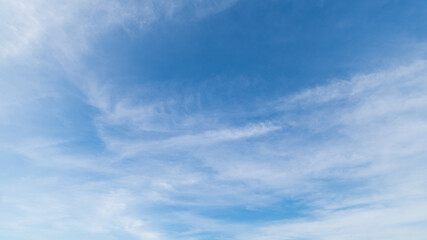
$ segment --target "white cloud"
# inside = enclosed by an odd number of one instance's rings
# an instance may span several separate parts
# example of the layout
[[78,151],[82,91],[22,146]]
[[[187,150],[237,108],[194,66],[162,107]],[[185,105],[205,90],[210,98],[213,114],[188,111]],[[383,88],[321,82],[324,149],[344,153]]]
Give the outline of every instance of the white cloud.
[[[423,173],[427,168],[425,161],[427,154],[425,147],[427,128],[425,123],[427,104],[426,63],[422,61],[409,66],[393,70],[353,78],[349,82],[344,81],[306,91],[288,99],[286,110],[301,105],[310,110],[296,117],[294,128],[310,129],[309,137],[320,137],[321,141],[311,140],[288,155],[288,159],[296,164],[283,169],[282,178],[277,178],[280,186],[288,188],[286,174],[295,172],[301,182],[291,184],[312,186],[302,191],[309,194],[304,199],[310,199],[313,211],[305,218],[270,223],[242,235],[242,239],[400,239],[404,238],[423,239],[427,233],[422,226],[427,222],[427,216],[425,212],[427,196],[424,190],[427,186],[427,179]],[[278,166],[266,169],[262,175],[255,172],[253,177],[265,182],[264,187],[273,184],[268,177]]]
[[[427,106],[425,73],[427,68],[425,62],[418,62],[413,65],[394,70],[356,77],[346,82],[334,83],[288,98],[285,109],[278,107],[281,116],[260,123],[250,122],[240,127],[230,127],[221,123],[220,119],[212,121],[217,123],[208,130],[201,117],[186,129],[172,123],[165,124],[161,119],[179,117],[179,112],[163,111],[169,103],[151,103],[147,105],[102,88],[87,91],[89,103],[100,110],[95,120],[101,139],[114,151],[98,157],[71,155],[63,151],[61,145],[67,142],[35,139],[24,141],[18,146],[5,146],[8,150],[32,160],[35,167],[63,172],[62,177],[52,173],[47,177],[33,176],[37,184],[28,185],[28,181],[14,185],[21,189],[31,188],[50,194],[51,199],[39,199],[35,191],[25,197],[2,186],[9,216],[20,212],[22,219],[12,218],[16,229],[30,222],[49,223],[59,218],[62,224],[55,229],[77,228],[100,233],[125,232],[144,239],[194,238],[204,232],[220,232],[239,239],[358,239],[371,237],[377,239],[398,239],[408,234],[414,239],[422,239],[426,232],[421,226],[427,219],[424,211],[427,195],[424,190],[427,186],[424,142],[427,136],[426,113]],[[285,200],[301,200],[305,217],[274,222],[264,221],[261,225],[243,224],[229,220],[214,220],[199,214],[198,208],[246,207],[256,209]],[[180,223],[190,229],[179,234],[162,229],[162,224],[173,224],[170,219],[176,217],[181,219]],[[68,174],[77,170],[100,175],[100,179],[70,181]],[[158,214],[148,211],[155,204],[172,208],[179,206],[195,207]],[[134,130],[133,135],[104,133],[104,128]],[[152,132],[162,129],[162,137],[137,138],[147,133],[148,128]],[[52,192],[51,187],[59,185],[70,192]],[[48,205],[53,206],[41,213],[34,210]],[[33,205],[24,199],[38,199]],[[83,211],[88,211],[92,214],[85,219]]]
[[[300,237],[311,239],[341,239],[353,236],[357,239],[373,236],[377,239],[390,239],[393,234],[396,240],[411,231],[414,239],[421,239],[425,231],[420,226],[427,218],[421,211],[414,215],[415,209],[423,209],[427,195],[420,189],[425,189],[427,180],[422,173],[427,169],[424,162],[427,127],[425,123],[427,106],[426,62],[418,61],[411,65],[367,75],[360,75],[353,78],[308,90],[280,101],[276,111],[280,112],[281,116],[260,124],[250,123],[246,127],[224,129],[217,120],[217,131],[198,127],[197,120],[189,130],[175,131],[173,123],[165,127],[160,119],[179,117],[179,112],[163,115],[162,111],[147,113],[145,105],[126,105],[126,114],[105,118],[102,124],[117,124],[137,129],[132,123],[144,124],[147,120],[155,130],[157,122],[169,135],[161,140],[153,139],[137,140],[119,136],[103,136],[104,141],[123,158],[134,158],[150,167],[164,169],[155,173],[158,180],[164,181],[168,187],[161,189],[162,201],[177,205],[188,204],[214,206],[265,206],[284,199],[301,199],[311,210],[309,217],[293,221],[265,223],[263,227],[248,229],[248,235],[243,234],[243,239],[296,239]],[[177,175],[194,174],[196,180],[179,185],[166,169],[176,167],[183,169]],[[99,104],[94,106],[104,106],[101,117],[119,114],[112,106],[124,102],[119,97],[111,102],[109,97],[108,105]],[[237,231],[215,228],[216,222],[211,228],[241,236]],[[177,200],[182,194],[193,198],[185,202]],[[181,160],[173,162],[164,159],[165,155]],[[382,218],[388,219],[375,227],[371,227]],[[400,218],[397,213],[401,211],[409,213]],[[246,140],[256,136],[265,136],[251,141]],[[194,232],[208,230],[207,225]],[[197,223],[192,226],[197,229]]]
[[[63,107],[76,99],[74,89],[61,79],[67,78],[80,86],[84,80],[76,79],[86,74],[79,72],[79,62],[83,55],[90,53],[95,40],[114,28],[136,28],[143,31],[159,18],[172,18],[177,9],[185,7],[186,2],[164,1],[75,1],[63,2],[43,0],[25,1],[16,1],[0,1],[0,67],[2,71],[0,83],[0,125],[2,129],[1,150],[1,159],[0,206],[2,213],[0,220],[0,236],[9,239],[75,239],[76,234],[86,239],[103,238],[107,234],[123,234],[127,237],[133,236],[139,239],[164,239],[152,224],[152,217],[144,217],[140,206],[164,198],[158,187],[168,190],[168,181],[160,181],[161,177],[152,179],[142,176],[127,176],[125,170],[116,171],[112,165],[114,156],[71,153],[66,148],[80,139],[63,138],[49,132],[54,128],[46,118],[63,117],[59,112],[48,112],[55,103]],[[127,103],[116,104],[114,121],[121,124],[121,119],[133,114],[127,112]],[[60,67],[68,76],[59,76],[51,69]],[[65,88],[72,93],[73,99],[64,99],[69,92],[64,93]],[[69,119],[65,119],[61,127],[67,127]],[[143,199],[133,200],[135,196],[145,195]],[[134,122],[141,122],[145,119],[135,119]],[[173,181],[174,185],[178,185],[179,180]],[[135,178],[143,182],[134,183]],[[216,8],[209,4],[205,7]],[[211,9],[209,14],[216,12]]]
[[[427,207],[426,149],[427,135],[427,64],[423,60],[407,66],[359,76],[310,89],[275,102],[273,111],[276,118],[245,122],[237,126],[218,115],[210,116],[184,113],[173,108],[180,102],[173,100],[145,102],[124,96],[84,76],[75,82],[86,96],[89,104],[99,110],[93,121],[100,138],[109,150],[98,156],[71,154],[62,147],[70,141],[50,137],[24,136],[14,142],[3,138],[1,148],[9,154],[4,163],[13,161],[26,167],[0,183],[2,217],[0,223],[28,238],[29,231],[35,231],[33,239],[56,238],[66,231],[104,233],[123,232],[144,239],[197,239],[196,234],[208,231],[222,232],[242,239],[424,239]],[[92,40],[114,27],[126,27],[129,22],[144,28],[163,16],[167,18],[183,10],[181,4],[194,4],[196,17],[204,17],[230,6],[234,1],[187,2],[155,1],[133,2],[72,1],[67,3],[38,0],[34,1],[1,1],[0,50],[2,63],[30,58],[48,49],[69,70],[69,64],[91,49]],[[279,221],[265,221],[261,224],[237,224],[231,220],[214,220],[200,214],[196,209],[206,207],[267,207],[276,201],[301,200],[307,216]],[[12,116],[18,106],[30,109],[39,99],[58,98],[51,83],[43,80],[15,81],[18,74],[10,73],[11,78],[0,82],[0,109],[2,123],[16,121]],[[180,235],[161,227],[165,223],[170,224],[174,216],[192,230]],[[158,205],[173,209],[167,213],[148,211]],[[85,75],[71,70],[70,78]],[[176,206],[193,208],[174,210]]]
[[104,33],[118,27],[127,29],[134,26],[142,30],[146,29],[151,24],[161,18],[170,18],[192,6],[195,15],[200,19],[223,10],[235,3],[235,0],[213,1],[199,1],[195,2],[189,1],[152,0],[136,1],[131,0],[119,1],[89,1],[76,0],[64,2],[45,0],[21,1],[23,0],[9,1],[0,1],[0,33],[2,37],[0,41],[0,60],[5,61],[18,58],[27,61],[34,56],[42,56],[49,52],[67,69],[72,62],[77,61],[81,55],[90,51],[92,41]]

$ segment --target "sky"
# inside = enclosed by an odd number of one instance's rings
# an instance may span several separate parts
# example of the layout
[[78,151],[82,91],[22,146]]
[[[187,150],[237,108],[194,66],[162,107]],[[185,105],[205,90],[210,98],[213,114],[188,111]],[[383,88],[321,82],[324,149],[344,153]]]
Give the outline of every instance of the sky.
[[422,0],[363,0],[359,1],[311,0],[114,0],[107,1],[0,0],[0,239],[15,240],[293,240],[425,240],[427,236],[427,30],[427,2]]

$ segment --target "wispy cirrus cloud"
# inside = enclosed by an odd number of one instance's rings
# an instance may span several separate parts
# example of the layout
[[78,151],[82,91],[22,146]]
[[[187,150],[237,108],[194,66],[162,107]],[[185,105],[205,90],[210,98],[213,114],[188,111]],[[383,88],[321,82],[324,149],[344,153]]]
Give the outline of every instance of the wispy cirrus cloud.
[[[29,143],[10,150],[28,159],[38,160],[39,167],[49,169],[48,177],[33,176],[38,182],[33,188],[50,193],[50,200],[40,199],[40,205],[30,205],[43,209],[47,201],[61,204],[45,217],[37,219],[41,224],[65,217],[69,219],[56,229],[78,229],[99,234],[123,231],[143,239],[197,238],[198,234],[216,232],[238,239],[271,239],[320,238],[331,239],[375,237],[379,239],[398,239],[411,232],[413,239],[421,239],[425,233],[421,226],[426,220],[422,211],[426,197],[424,192],[427,182],[424,176],[425,139],[427,128],[425,121],[425,62],[420,61],[404,67],[356,77],[306,91],[277,102],[270,119],[264,119],[264,123],[249,120],[239,127],[229,127],[217,114],[216,124],[207,129],[202,117],[186,130],[180,124],[164,123],[161,118],[174,118],[180,112],[154,111],[143,118],[145,106],[142,102],[133,102],[118,93],[104,92],[99,96],[100,91],[86,92],[90,105],[100,109],[93,118],[99,137],[111,149],[100,157],[73,155],[65,152],[64,142]],[[242,223],[236,220],[213,217],[205,213],[208,208],[223,209],[235,208],[250,211],[275,211],[274,205],[284,201],[296,201],[300,207],[295,215],[277,219]],[[23,199],[18,191],[7,190],[3,189],[8,197],[3,199],[11,212],[20,212],[23,216],[32,217],[34,212],[17,208],[15,199]],[[73,222],[84,217],[75,208],[87,209],[93,215],[82,222],[92,222],[84,227]],[[69,179],[75,171],[88,178],[75,183]],[[125,114],[115,111],[115,105],[127,102]],[[68,193],[45,190],[58,184]],[[137,127],[145,121],[151,122],[151,129]],[[170,225],[189,230],[180,231],[166,230]],[[90,200],[106,198],[105,206]],[[160,206],[170,209],[167,213],[157,212]],[[60,165],[39,164],[43,161],[54,161]],[[23,181],[18,189],[28,187],[28,182]],[[50,171],[62,169],[60,177]],[[61,161],[75,163],[65,168]],[[16,219],[16,227],[26,225]],[[26,201],[20,200],[21,205],[29,205]],[[183,219],[179,223],[169,218]],[[162,135],[156,136],[157,128]],[[99,177],[90,177],[89,172]],[[38,196],[30,191],[29,196]],[[102,212],[109,209],[113,212]]]
[[[230,239],[398,239],[423,239],[427,196],[424,190],[427,186],[425,157],[427,93],[427,63],[421,60],[392,69],[383,69],[371,74],[361,74],[345,80],[336,81],[283,97],[276,101],[259,103],[258,115],[249,118],[244,114],[235,122],[220,112],[192,111],[178,107],[184,103],[174,97],[151,100],[139,96],[137,84],[123,91],[118,83],[110,83],[76,67],[78,60],[90,51],[94,40],[111,29],[133,27],[142,29],[161,19],[191,15],[197,19],[216,13],[232,5],[235,1],[202,1],[86,2],[55,3],[48,1],[27,2],[3,2],[10,11],[3,15],[2,62],[21,62],[24,58],[41,64],[44,55],[52,54],[64,69],[67,84],[61,79],[45,80],[46,75],[36,76],[30,85],[26,74],[11,71],[2,74],[0,105],[2,132],[1,147],[2,167],[0,184],[1,236],[12,239],[44,239],[49,238],[72,239],[103,239],[107,236],[123,239],[202,239],[217,236]],[[44,64],[28,66],[35,73]],[[57,109],[72,109],[67,114]],[[25,80],[12,82],[20,77]]]
[[[101,35],[116,28],[135,28],[142,32],[154,22],[160,19],[172,19],[180,15],[187,16],[195,16],[200,19],[221,11],[231,6],[237,1],[233,0],[227,1],[174,1],[166,0],[154,1],[150,0],[142,1],[132,1],[134,0],[104,2],[100,1],[93,1],[89,2],[77,0],[65,3],[46,0],[38,0],[34,1],[1,1],[1,38],[0,58],[2,62],[16,58],[29,60],[35,56],[38,57],[31,62],[37,62],[47,54],[59,61],[65,69],[78,62],[82,54],[90,53],[93,42]],[[191,14],[188,14],[188,9],[191,9]]]
[[[363,237],[374,236],[379,239],[394,237],[398,239],[412,230],[414,239],[421,239],[424,233],[420,226],[425,220],[423,214],[411,214],[417,209],[422,209],[426,196],[421,189],[425,188],[426,180],[422,175],[426,167],[424,163],[425,150],[423,145],[426,128],[424,110],[426,106],[425,61],[418,61],[413,64],[376,73],[356,76],[349,80],[344,80],[304,91],[276,102],[271,119],[264,119],[272,125],[247,122],[245,127],[232,129],[219,125],[217,129],[205,130],[194,125],[188,131],[170,123],[165,129],[163,137],[136,139],[121,135],[100,137],[124,159],[130,158],[145,164],[146,169],[162,169],[155,178],[164,183],[160,199],[167,205],[176,206],[191,204],[198,207],[186,213],[198,218],[206,218],[206,223],[211,220],[197,209],[203,206],[236,207],[251,206],[254,210],[279,201],[300,201],[303,207],[298,218],[262,223],[260,227],[249,224],[242,226],[237,222],[212,219],[212,231],[222,231],[237,237],[259,239],[332,238]],[[118,122],[111,118],[104,118],[100,127],[123,125],[130,129],[136,129],[136,135],[145,133],[125,119],[133,119],[143,113],[144,106],[129,106],[128,115],[121,115],[124,121]],[[174,115],[149,114],[149,122],[162,124],[161,118],[174,118]],[[193,180],[181,185],[173,176],[188,174]],[[376,228],[371,227],[375,223],[365,219],[387,218],[391,221],[384,221]],[[205,231],[210,227],[200,226],[200,231],[189,232],[187,236]],[[101,118],[118,112],[100,111]],[[214,227],[219,224],[231,224],[229,229]],[[401,218],[395,213],[407,210],[408,214]],[[171,162],[168,156],[178,157],[181,161]],[[180,201],[182,197],[189,197],[193,200]],[[241,233],[246,228],[251,228],[246,235]],[[196,229],[198,224],[188,223]],[[120,97],[114,102],[121,102]],[[312,209],[308,213],[305,208]]]
[[[424,146],[426,129],[425,116],[426,99],[422,93],[426,91],[425,70],[425,61],[420,61],[408,66],[373,74],[358,76],[350,80],[308,90],[289,99],[286,108],[302,107],[312,109],[296,116],[303,121],[293,121],[295,128],[309,129],[309,136],[323,139],[300,148],[288,158],[297,160],[295,167],[283,171],[283,175],[288,172],[297,172],[296,176],[306,185],[312,186],[303,191],[309,193],[310,205],[314,207],[313,215],[295,220],[277,221],[260,227],[253,231],[253,235],[244,235],[243,239],[359,239],[363,238],[388,239],[401,239],[410,235],[412,239],[423,239],[426,233],[421,226],[426,220],[425,215],[421,213],[425,207],[425,194],[423,190],[426,186],[427,179],[421,176],[426,167],[425,160],[426,152]],[[316,150],[306,152],[310,147]],[[282,182],[286,182],[286,178],[281,178]]]

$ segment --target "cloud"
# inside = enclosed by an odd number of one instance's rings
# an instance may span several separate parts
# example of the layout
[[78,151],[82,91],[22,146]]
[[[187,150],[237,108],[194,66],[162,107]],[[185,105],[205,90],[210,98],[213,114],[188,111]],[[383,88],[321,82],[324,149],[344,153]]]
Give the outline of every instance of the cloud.
[[278,223],[258,229],[259,232],[254,235],[241,238],[244,239],[332,239],[330,240],[339,239],[401,239],[407,237],[414,239],[423,239],[427,231],[421,227],[425,222],[425,216],[422,212],[426,210],[426,205],[421,202],[407,202],[402,206],[376,207],[368,207],[336,212],[328,212],[323,215],[321,219],[311,220],[303,220],[294,222],[282,223]]
[[[287,158],[297,161],[293,167],[283,168],[283,176],[290,172],[296,172],[301,184],[312,186],[301,192],[309,193],[304,199],[311,199],[309,204],[313,209],[312,213],[299,219],[273,222],[249,232],[254,235],[243,234],[242,239],[400,239],[410,236],[411,239],[423,239],[426,233],[422,226],[427,220],[425,214],[422,214],[427,196],[422,190],[426,187],[427,179],[421,175],[427,166],[424,161],[427,152],[423,146],[427,129],[425,122],[426,97],[427,87],[425,79],[426,64],[423,60],[410,65],[393,70],[355,77],[349,81],[343,81],[305,91],[289,98],[282,104],[289,104],[283,109],[297,109],[302,107],[308,110],[296,117],[294,128],[310,130],[308,137],[323,139],[307,141],[304,147],[300,147]],[[258,174],[259,181],[268,180],[268,174]],[[282,187],[286,187],[286,178],[279,178]],[[269,173],[273,170],[263,170]]]
[[[425,235],[427,188],[426,169],[427,115],[427,62],[419,61],[400,67],[356,76],[347,80],[336,80],[269,103],[258,103],[261,108],[253,119],[230,120],[225,113],[190,112],[178,107],[182,102],[176,99],[147,100],[129,92],[123,93],[119,86],[78,71],[74,62],[90,51],[93,40],[114,28],[136,27],[142,29],[163,18],[180,18],[190,11],[197,18],[202,18],[231,6],[235,1],[195,1],[93,2],[74,1],[66,3],[39,0],[30,2],[2,2],[1,35],[7,37],[0,41],[1,63],[14,62],[39,63],[27,68],[38,69],[45,54],[51,54],[66,70],[67,77],[77,86],[78,97],[64,100],[64,82],[44,80],[44,76],[38,76],[30,83],[23,71],[3,73],[0,85],[0,110],[4,132],[13,133],[1,140],[2,157],[0,223],[16,233],[15,238],[48,239],[54,238],[67,239],[105,239],[106,234],[117,238],[160,239],[200,239],[202,234],[217,233],[235,239],[422,239]],[[93,131],[90,139],[55,135],[46,131],[54,128],[51,121],[37,122],[41,115],[68,118],[73,115],[61,116],[61,112],[45,113],[58,102],[67,107],[78,101],[87,111],[72,132],[83,133],[82,126]],[[286,213],[274,220],[264,217],[242,222],[238,219],[215,217],[209,211],[225,212],[231,209],[252,212],[274,213],[283,202],[298,202],[293,214]],[[75,142],[93,149],[96,142],[102,145],[91,152],[78,152]],[[0,236],[13,239],[10,234],[0,229]],[[29,126],[38,129],[37,133],[21,129]],[[64,134],[67,124],[61,124],[58,131]],[[22,128],[9,130],[17,121]]]
[[106,2],[97,0],[89,2],[78,0],[71,1],[66,3],[46,0],[24,1],[2,1],[0,22],[2,39],[0,43],[0,60],[5,61],[18,58],[30,59],[34,56],[43,57],[48,52],[67,69],[74,62],[78,61],[80,56],[91,51],[91,45],[95,39],[104,33],[116,28],[135,28],[142,31],[149,27],[152,23],[162,18],[173,19],[176,15],[190,7],[195,10],[193,14],[199,18],[203,18],[221,11],[233,5],[236,1],[232,0],[222,1],[177,1],[163,0],[155,1],[151,0],[139,1],[128,0],[122,1],[110,1]]
[[[153,190],[157,186],[168,186],[155,179],[151,180],[147,177],[139,177],[146,183],[133,186],[129,180],[137,177],[126,175],[126,170],[117,172],[112,165],[114,156],[86,154],[77,151],[73,147],[82,140],[81,133],[88,134],[79,127],[91,128],[91,122],[85,122],[81,106],[78,90],[75,86],[83,83],[79,77],[87,78],[86,73],[80,71],[80,61],[85,54],[90,54],[93,43],[105,33],[116,28],[130,28],[143,31],[160,18],[172,18],[175,10],[189,3],[170,1],[114,1],[110,2],[96,1],[87,2],[78,0],[65,3],[53,1],[37,0],[34,1],[1,1],[0,6],[0,67],[2,71],[0,83],[1,143],[1,177],[0,188],[2,193],[0,198],[2,213],[0,220],[1,225],[7,227],[7,231],[0,230],[0,237],[10,239],[48,239],[52,238],[71,239],[79,238],[94,239],[104,239],[104,235],[120,235],[127,238],[150,239],[163,239],[162,235],[153,226],[150,218],[143,220],[140,200],[134,203],[133,198],[141,193],[145,195],[144,200],[150,202],[160,199],[159,189]],[[124,108],[117,104],[118,123],[129,114],[124,103]],[[217,12],[215,6],[207,4],[209,8],[204,16]],[[74,117],[62,111],[77,110],[81,115]],[[74,134],[67,134],[67,130],[74,128],[74,121],[83,124],[73,130]],[[68,78],[72,84],[63,80]],[[217,5],[223,9],[225,5]]]
[[[358,239],[373,236],[377,239],[399,239],[410,231],[415,239],[421,239],[425,232],[419,226],[426,220],[424,214],[412,214],[425,207],[423,203],[427,197],[423,190],[427,182],[423,174],[426,166],[423,160],[426,153],[424,145],[427,128],[425,121],[426,97],[427,87],[425,79],[426,61],[418,61],[409,65],[375,73],[355,76],[349,80],[334,81],[327,85],[316,87],[266,105],[275,107],[267,110],[273,112],[260,123],[246,122],[244,126],[231,128],[221,124],[221,119],[214,120],[216,128],[206,129],[201,118],[186,129],[172,123],[164,124],[163,118],[175,119],[181,116],[179,111],[163,110],[172,107],[177,102],[148,104],[137,103],[105,91],[98,102],[92,104],[100,109],[100,128],[121,126],[134,131],[134,135],[101,134],[101,137],[123,162],[130,158],[145,166],[137,169],[151,169],[151,178],[164,183],[156,186],[161,200],[164,204],[175,206],[193,205],[198,207],[185,213],[192,215],[188,219],[204,218],[212,226],[198,226],[196,220],[188,222],[194,232],[188,232],[186,237],[191,237],[206,231],[217,231],[244,239],[343,239]],[[243,227],[236,222],[209,219],[197,210],[201,206],[262,208],[286,200],[302,202],[299,217],[295,218],[283,216],[286,220],[274,222],[265,222],[260,226],[248,224]],[[139,139],[134,137],[146,134],[148,129],[139,126],[150,122],[150,131],[161,131],[163,135]],[[230,225],[230,229],[218,228],[218,224]],[[388,220],[374,226],[377,221],[383,218]],[[400,217],[397,212],[408,212]],[[185,180],[184,175],[188,176],[189,181]],[[95,97],[89,94],[88,99]]]
[[[100,138],[108,148],[100,155],[75,155],[66,151],[67,141],[35,139],[21,142],[18,147],[8,146],[7,150],[29,160],[33,168],[45,170],[48,174],[43,177],[36,174],[21,182],[11,180],[18,190],[6,190],[2,183],[4,205],[8,207],[8,216],[21,215],[23,219],[11,218],[15,229],[35,221],[39,229],[54,221],[61,221],[61,225],[50,227],[56,229],[76,229],[97,234],[127,233],[143,239],[198,239],[198,235],[215,232],[237,239],[356,239],[374,237],[378,239],[398,239],[408,234],[414,239],[421,239],[426,234],[421,225],[427,220],[423,212],[427,196],[424,191],[427,181],[424,175],[427,166],[424,161],[427,130],[425,119],[427,85],[425,83],[426,62],[420,61],[405,67],[364,75],[308,90],[275,102],[271,118],[257,118],[263,121],[247,121],[240,125],[228,123],[216,114],[215,125],[204,124],[204,118],[185,115],[196,120],[189,126],[161,120],[183,117],[179,110],[169,111],[177,102],[143,102],[132,99],[111,88],[97,87],[85,92],[89,104],[98,110],[93,119]],[[213,218],[205,214],[206,209],[216,208],[220,211],[232,208],[243,208],[249,211],[275,211],[274,205],[284,201],[296,201],[300,207],[294,216],[283,215],[282,219],[243,223],[238,220]],[[49,193],[50,199],[42,199],[38,192]],[[172,230],[167,227],[177,225],[186,230]],[[37,191],[21,195],[29,187]],[[39,212],[45,205],[54,207]],[[51,191],[61,185],[62,191]],[[36,199],[31,204],[24,199]],[[72,180],[77,172],[80,178]],[[168,213],[158,209],[168,208]],[[172,219],[182,219],[179,223]]]

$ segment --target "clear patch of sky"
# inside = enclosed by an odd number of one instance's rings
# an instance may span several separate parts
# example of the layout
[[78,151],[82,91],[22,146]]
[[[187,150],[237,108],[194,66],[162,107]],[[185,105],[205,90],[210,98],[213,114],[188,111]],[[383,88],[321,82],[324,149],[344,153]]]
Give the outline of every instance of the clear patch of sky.
[[254,222],[273,221],[289,219],[308,216],[307,214],[310,208],[306,203],[305,205],[302,201],[296,200],[288,200],[284,201],[276,202],[267,206],[253,207],[254,206],[248,207],[231,207],[219,209],[212,208],[203,210],[200,212],[205,216],[211,218],[225,221],[238,222],[242,223],[247,222]]
[[88,68],[93,68],[103,78],[107,78],[117,82],[150,87],[153,91],[151,98],[170,96],[178,98],[187,95],[199,96],[198,100],[205,110],[210,109],[246,108],[257,102],[268,100],[315,85],[321,84],[336,78],[346,78],[357,72],[367,72],[380,66],[388,59],[395,59],[414,50],[411,45],[426,36],[426,14],[427,5],[425,1],[253,1],[241,1],[227,10],[198,21],[186,19],[162,19],[138,34],[123,29],[110,32],[96,46],[93,54],[86,59]]

